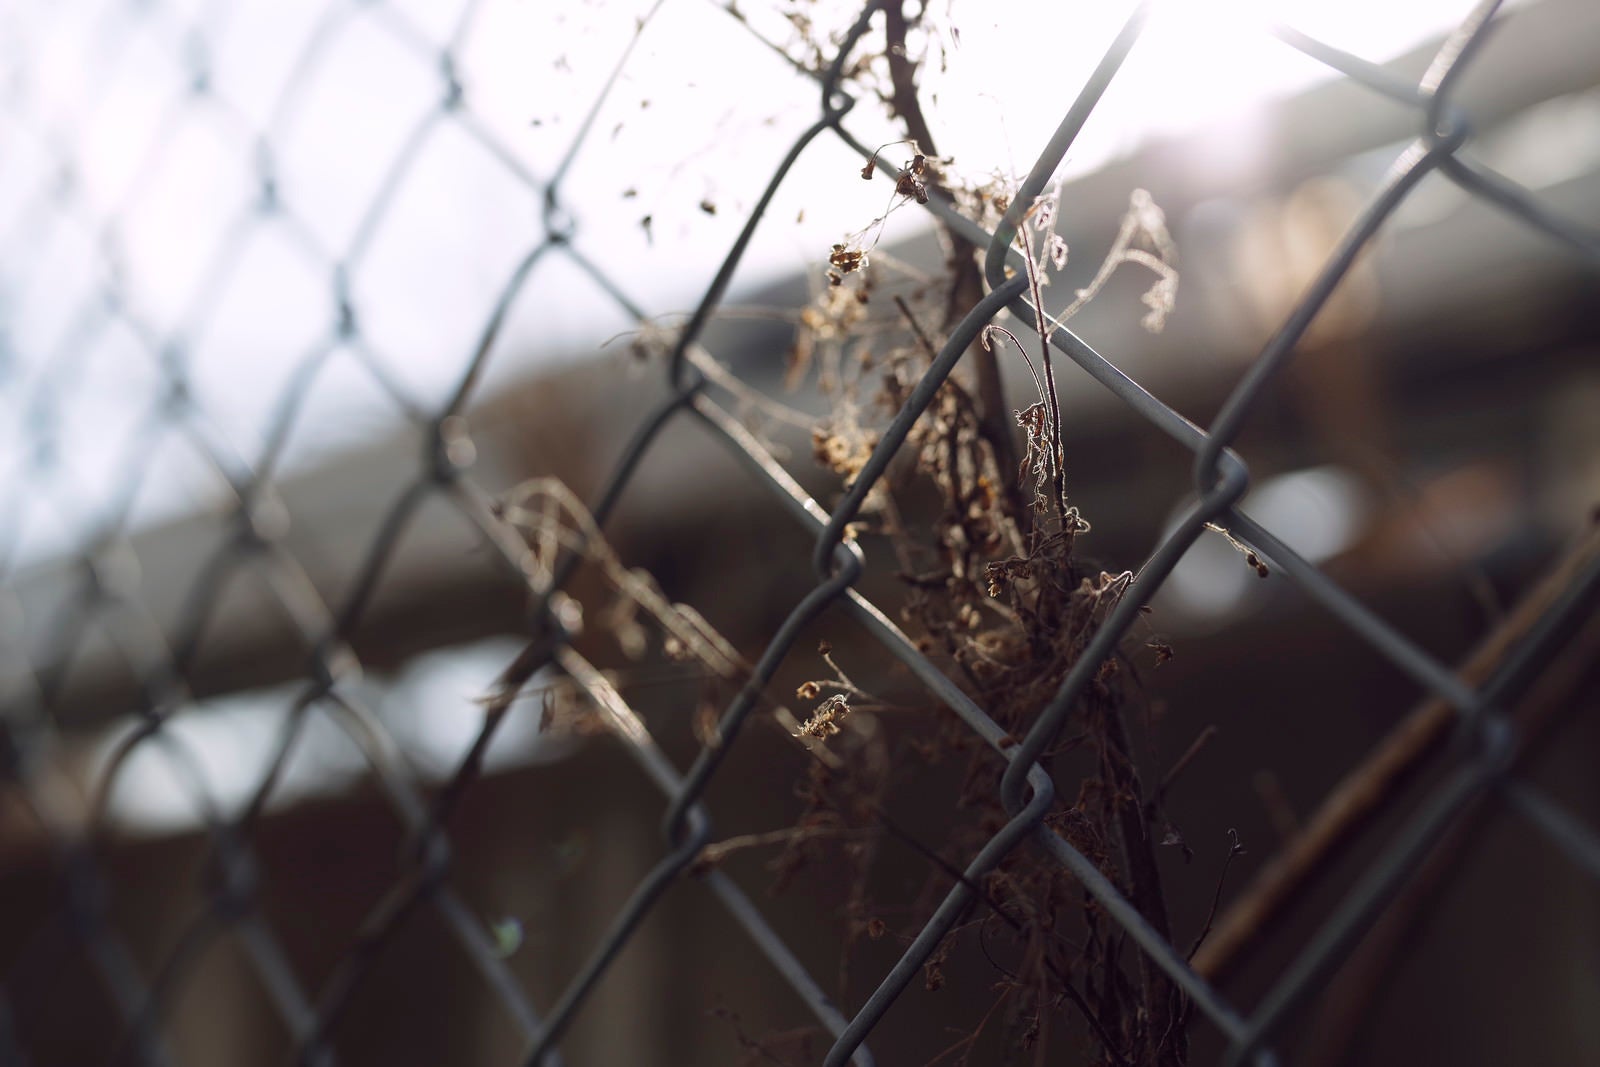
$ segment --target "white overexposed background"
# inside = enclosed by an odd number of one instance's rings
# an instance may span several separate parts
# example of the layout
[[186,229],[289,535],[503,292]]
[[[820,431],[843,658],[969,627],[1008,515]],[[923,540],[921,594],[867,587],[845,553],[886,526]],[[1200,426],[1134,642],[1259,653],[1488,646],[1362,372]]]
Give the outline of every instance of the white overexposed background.
[[[434,412],[449,398],[500,293],[524,256],[546,239],[544,193],[642,19],[649,21],[558,188],[578,248],[652,315],[686,311],[698,300],[782,155],[819,113],[818,90],[750,31],[800,55],[788,11],[837,31],[855,18],[856,4],[740,5],[745,21],[704,0],[599,3],[264,0],[36,4],[0,4],[0,543],[6,573],[76,549],[106,523],[138,470],[126,533],[225,499],[223,478],[183,436],[165,432],[163,359],[176,360],[202,414],[246,471],[261,460],[285,388],[330,338],[341,271],[367,353],[337,348],[318,369],[278,467],[279,477],[385,435],[407,411]],[[1013,179],[1026,169],[1133,6],[1129,1],[953,0],[924,83],[940,151],[967,175]],[[1334,75],[1268,36],[1248,4],[1164,3],[1064,164],[1062,177],[1085,174],[1157,137],[1222,123],[1232,133],[1201,166],[1248,166],[1261,104]],[[831,245],[885,211],[886,186],[859,180],[860,160],[826,134],[806,152],[780,192],[735,282],[733,296],[821,267]],[[546,255],[514,303],[479,396],[553,362],[585,358],[634,323],[563,254]],[[431,701],[471,702],[509,650],[486,645],[421,659],[385,689],[395,734],[425,771],[442,773],[474,734],[416,711]],[[1321,40],[1379,62],[1442,32],[1468,12],[1463,0],[1261,4]],[[197,749],[225,810],[252,790],[288,694],[243,694],[168,727]],[[150,828],[182,826],[195,816],[148,745],[124,772],[124,815]],[[288,773],[285,795],[335,787],[358,764],[335,740],[304,746],[321,770]],[[847,123],[865,142],[891,140],[893,126],[865,99]],[[441,112],[446,53],[465,94],[460,113]],[[286,213],[257,212],[265,160]],[[927,224],[918,212],[896,212],[888,238]],[[531,753],[531,737],[502,739],[499,749]],[[369,359],[398,387],[398,398],[380,388]],[[371,208],[389,180],[398,183],[378,214]]]

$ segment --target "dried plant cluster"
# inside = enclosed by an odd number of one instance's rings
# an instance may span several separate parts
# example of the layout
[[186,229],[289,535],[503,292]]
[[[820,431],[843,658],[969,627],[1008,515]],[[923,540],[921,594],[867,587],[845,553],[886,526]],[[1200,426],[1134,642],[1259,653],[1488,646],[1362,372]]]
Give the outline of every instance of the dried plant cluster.
[[[1141,325],[1160,331],[1177,298],[1176,252],[1159,209],[1144,190],[1134,190],[1117,236],[1088,282],[1052,313],[1045,291],[1069,266],[1069,246],[1057,231],[1059,203],[1053,192],[1024,207],[1015,244],[1028,275],[1032,321],[990,327],[914,428],[902,463],[869,497],[864,530],[879,534],[897,562],[904,594],[899,619],[926,652],[1013,736],[1024,735],[1135,577],[1083,562],[1076,547],[1090,525],[1071,501],[1055,365],[1046,337],[1098,295],[1116,269],[1127,264],[1152,274]],[[927,883],[897,934],[913,937],[965,863],[1006,820],[999,789],[1004,762],[954,716],[929,706],[851,744],[850,701],[865,698],[829,657],[834,679],[802,685],[800,698],[823,698],[800,732],[812,750],[826,746],[837,757],[812,763],[797,833],[774,863],[781,889],[807,864],[835,861],[851,872],[845,905],[843,986],[853,945],[886,934],[869,886],[881,836],[897,837],[929,859]],[[947,1051],[950,1062],[966,1062],[989,1027],[1002,1029],[1005,1044],[1039,1063],[1074,1045],[1103,1063],[1177,1064],[1186,1060],[1185,1006],[1170,985],[1127,948],[1120,932],[1054,864],[1018,850],[976,889],[981,905],[948,937],[925,966],[927,989],[940,989],[956,941],[978,941],[993,968],[995,1001]],[[976,249],[952,231],[943,234],[948,256],[943,275],[929,280],[874,255],[881,217],[832,248],[826,288],[800,326],[791,362],[791,381],[819,363],[818,386],[832,399],[834,416],[814,432],[815,458],[849,485],[876,444],[870,414],[884,420],[902,405],[956,323],[981,294]],[[1172,936],[1154,851],[1183,840],[1139,777],[1128,722],[1150,722],[1132,709],[1131,658],[1106,661],[1048,761],[1081,749],[1091,767],[1049,822],[1119,885],[1164,935]],[[1003,182],[963,187],[937,153],[916,90],[916,42],[940,40],[906,4],[890,3],[882,58],[859,75],[907,129],[891,211],[941,194],[991,226],[1011,206]],[[943,841],[915,841],[887,813],[890,787],[910,774],[909,763],[965,765],[958,805],[968,810]],[[1038,398],[1007,419],[996,380],[1025,370]],[[1170,647],[1153,640],[1145,659],[1159,665],[1172,655]],[[860,174],[869,180],[882,162],[876,152]],[[893,310],[873,315],[886,293]]]
[[[555,478],[539,478],[520,485],[496,503],[500,514],[523,534],[525,545],[518,551],[531,589],[551,595],[551,613],[569,640],[583,634],[587,614],[581,601],[561,590],[564,569],[587,564],[599,580],[602,599],[592,625],[613,641],[624,662],[637,663],[650,654],[652,643],[665,660],[688,665],[705,681],[705,695],[695,719],[696,734],[703,745],[717,745],[715,702],[723,683],[749,676],[750,666],[721,634],[692,606],[670,601],[647,570],[626,567],[607,541],[594,518],[568,486]],[[552,682],[537,689],[544,702],[540,732],[555,736],[610,731],[633,743],[646,743],[645,727],[618,692],[623,672],[599,670],[568,645],[553,653],[559,672]],[[491,715],[502,715],[525,688],[515,686],[489,694],[484,701]]]
[[[1029,206],[1017,242],[1036,310],[1034,322],[989,328],[968,359],[988,359],[1028,376],[1038,398],[1011,416],[1022,439],[1016,466],[991,435],[977,372],[947,379],[908,439],[902,463],[870,494],[859,533],[895,558],[903,594],[899,620],[925,652],[1016,738],[1024,735],[1135,577],[1083,561],[1077,547],[1090,524],[1072,502],[1053,357],[1043,338],[1097,295],[1117,266],[1130,263],[1154,274],[1143,324],[1159,330],[1176,294],[1175,254],[1159,210],[1143,191],[1135,191],[1119,236],[1090,281],[1053,316],[1044,295],[1051,278],[1068,268],[1068,248],[1055,231],[1056,199],[1050,195]],[[870,887],[883,836],[911,845],[928,859],[927,882],[895,935],[911,938],[966,862],[1008,818],[999,799],[1003,760],[953,715],[931,706],[895,716],[883,730],[851,712],[870,700],[825,653],[833,677],[805,683],[796,695],[816,705],[798,733],[813,751],[826,747],[800,790],[806,809],[774,866],[781,890],[808,864],[843,865],[847,871],[845,950],[888,929]],[[964,1062],[991,1027],[1012,1047],[1040,1057],[1087,1044],[1094,1062],[1172,1064],[1185,1061],[1184,1006],[1162,977],[1143,970],[1119,932],[1055,864],[1018,850],[977,889],[982,904],[937,950],[925,968],[927,989],[942,988],[955,944],[969,938],[991,956],[997,998],[949,1050],[951,1062]],[[938,279],[905,279],[871,261],[823,290],[814,316],[802,316],[791,379],[815,362],[834,415],[814,432],[814,457],[849,486],[877,441],[870,427],[901,407],[965,307],[953,295],[973,251],[956,252],[970,257]],[[1149,721],[1131,708],[1130,658],[1108,660],[1048,760],[1081,749],[1093,767],[1050,823],[1118,883],[1164,934],[1169,930],[1154,849],[1182,840],[1138,775],[1128,720]],[[891,788],[916,773],[908,766],[964,765],[958,805],[967,812],[940,841],[915,840],[889,814]],[[1163,663],[1171,648],[1153,641],[1146,662]],[[918,179],[940,181],[920,153]],[[872,314],[885,291],[893,312]],[[851,730],[865,720],[875,727],[853,740]],[[958,190],[969,202],[987,194]]]
[[[1091,526],[1072,501],[1055,362],[1045,338],[1097,296],[1115,271],[1126,265],[1150,274],[1141,324],[1161,330],[1177,298],[1176,252],[1159,208],[1144,190],[1133,190],[1117,236],[1091,275],[1064,303],[1046,298],[1071,265],[1054,191],[1018,208],[1015,248],[1027,277],[1031,315],[989,326],[916,424],[890,473],[873,487],[851,535],[867,543],[869,560],[893,559],[900,588],[899,621],[923,651],[1014,737],[1022,738],[1136,577],[1085,562],[1077,547]],[[802,809],[793,826],[709,845],[699,860],[702,871],[743,848],[774,848],[772,892],[782,895],[807,868],[823,868],[844,893],[838,998],[847,1007],[865,993],[850,982],[851,962],[862,941],[915,936],[967,861],[1007,820],[999,789],[1005,762],[954,716],[913,695],[891,704],[851,681],[825,642],[819,652],[828,674],[798,686],[803,717],[769,694],[772,717],[812,756],[797,789]],[[917,69],[947,38],[921,6],[890,0],[878,49],[845,72],[854,93],[879,99],[906,132],[840,181],[893,177],[894,190],[886,211],[823,252],[813,301],[797,313],[785,384],[813,387],[828,399],[829,415],[818,421],[748,387],[704,350],[691,346],[687,356],[713,384],[733,394],[758,437],[775,422],[810,427],[813,461],[849,488],[879,443],[876,429],[901,408],[959,320],[984,293],[976,248],[953,230],[942,232],[947,262],[931,275],[878,250],[887,214],[941,197],[991,227],[1009,210],[1016,179],[964,184],[937,150],[917,93]],[[1060,867],[1023,848],[974,888],[979,902],[926,963],[925,986],[938,991],[962,939],[983,948],[995,998],[970,1013],[970,1025],[938,1061],[958,1063],[998,1041],[1017,1059],[1053,1063],[1073,1049],[1095,1063],[1171,1065],[1185,1063],[1187,1006]],[[1163,844],[1189,852],[1163,808],[1164,785],[1152,790],[1140,778],[1133,725],[1154,728],[1130,681],[1137,660],[1154,667],[1172,657],[1171,647],[1153,639],[1103,663],[1045,766],[1072,759],[1075,776],[1048,822],[1112,879],[1165,937],[1172,937],[1155,853]],[[530,572],[549,580],[563,549],[596,563],[612,593],[602,621],[627,657],[638,658],[647,642],[639,620],[653,618],[669,655],[697,662],[709,677],[736,681],[749,670],[737,652],[692,609],[668,603],[649,576],[623,567],[564,487],[535,482],[507,505],[528,535]],[[943,841],[907,832],[891,811],[892,789],[921,773],[955,765],[963,771],[958,808]],[[876,899],[873,874],[891,839],[926,860],[926,883],[912,902]],[[831,49],[808,4],[793,4],[797,64],[819,71]],[[795,1034],[765,1042],[747,1036],[725,1008],[750,1062],[786,1062]],[[656,322],[638,333],[634,349],[645,358],[671,349],[677,331]],[[1019,411],[1007,410],[1000,379],[1026,375],[1036,397]],[[608,679],[593,671],[587,696],[601,709],[617,704]],[[720,745],[711,719],[701,741]]]

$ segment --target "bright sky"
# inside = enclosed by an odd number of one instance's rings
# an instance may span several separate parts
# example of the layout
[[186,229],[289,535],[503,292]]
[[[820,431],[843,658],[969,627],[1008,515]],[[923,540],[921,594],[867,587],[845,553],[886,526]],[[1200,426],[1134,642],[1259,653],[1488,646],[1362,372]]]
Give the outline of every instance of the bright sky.
[[[196,456],[171,439],[147,456],[139,434],[161,385],[158,366],[134,331],[85,314],[103,290],[107,237],[122,251],[128,303],[158,339],[181,339],[198,402],[247,462],[259,455],[276,398],[328,329],[333,261],[344,258],[363,336],[416,404],[432,407],[447,395],[518,260],[542,239],[540,198],[491,150],[448,120],[420,130],[440,94],[436,46],[451,38],[470,110],[504,155],[538,180],[550,178],[648,3],[483,0],[462,23],[463,4],[424,0],[358,5],[308,60],[307,35],[331,7],[326,0],[40,4],[0,1],[0,157],[0,561],[12,567],[61,552],[102,519],[131,457],[148,473],[134,505],[135,527],[205,504],[218,483]],[[703,290],[781,154],[817,113],[816,91],[716,5],[700,0],[664,0],[561,188],[579,227],[577,245],[652,313],[687,310]],[[960,37],[941,40],[946,69],[925,77],[940,149],[971,175],[1022,173],[1127,15],[1129,0],[949,0]],[[1086,173],[1152,137],[1225,121],[1236,134],[1226,151],[1248,156],[1251,109],[1330,74],[1258,30],[1241,3],[1166,3],[1065,163],[1064,175]],[[733,294],[820,266],[830,245],[884,211],[885,185],[859,181],[860,160],[823,136],[795,168],[749,254]],[[632,323],[560,256],[548,257],[516,303],[491,366],[489,388],[523,376],[536,361],[580,357]],[[507,652],[485,646],[421,659],[377,702],[421,768],[448,766],[471,739],[472,718],[435,711],[468,707]],[[1466,0],[1302,0],[1271,5],[1277,18],[1378,62],[1437,34],[1467,13]],[[293,434],[285,467],[309,466],[335,449],[384,439],[397,412],[350,353],[338,353],[322,372]],[[284,713],[284,694],[243,694],[177,723],[226,807],[256,778]],[[122,815],[152,828],[188,825],[195,813],[156,753],[145,751],[123,780]],[[361,256],[345,256],[402,144],[426,139]],[[257,136],[270,144],[282,196],[305,229],[253,216]],[[339,787],[358,763],[330,739],[292,781],[295,796]],[[184,58],[204,41],[215,98],[187,103]],[[53,209],[46,194],[69,159],[78,185],[70,211]],[[791,29],[778,14],[743,0],[751,25],[786,43]],[[871,144],[896,135],[864,105],[849,126]],[[847,24],[857,5],[822,0],[811,9]],[[57,445],[57,466],[35,468],[40,437]],[[506,759],[530,759],[529,738],[502,744]],[[900,211],[887,237],[922,223],[916,211]],[[409,30],[383,14],[407,11]]]
[[[448,394],[501,288],[524,253],[541,239],[539,198],[491,152],[448,120],[416,134],[440,93],[435,44],[460,34],[455,53],[471,110],[507,155],[536,178],[549,178],[648,4],[482,1],[462,23],[463,3],[399,1],[411,29],[361,3],[308,61],[306,41],[327,0],[240,0],[216,6],[170,2],[139,18],[136,4],[0,4],[15,89],[0,115],[0,324],[9,366],[0,393],[0,495],[34,502],[0,524],[13,563],[54,553],[92,526],[117,486],[161,379],[147,348],[121,325],[98,330],[84,313],[100,291],[106,234],[122,251],[130,305],[159,338],[182,338],[197,398],[248,462],[260,454],[277,398],[332,320],[331,261],[347,249],[401,145],[412,135],[427,138],[363,254],[347,264],[363,336],[417,404],[435,406]],[[580,223],[578,246],[651,312],[687,310],[704,288],[780,155],[817,113],[816,91],[719,7],[701,0],[665,0],[651,22],[563,185],[563,200]],[[959,39],[940,39],[947,70],[925,75],[941,149],[972,175],[1023,172],[1131,8],[1130,1],[949,0]],[[1065,164],[1065,174],[1085,173],[1151,137],[1226,119],[1239,137],[1226,151],[1247,154],[1251,107],[1329,76],[1327,70],[1260,32],[1242,2],[1164,4]],[[818,266],[830,245],[884,211],[885,186],[856,178],[860,163],[826,135],[801,160],[751,250],[734,292]],[[532,361],[580,356],[632,323],[559,255],[544,262],[515,306],[491,366],[489,388],[524,375]],[[1274,14],[1338,46],[1380,61],[1438,33],[1467,12],[1465,0],[1297,2],[1272,5]],[[289,445],[288,468],[383,434],[396,409],[348,353],[329,362]],[[218,483],[193,454],[172,443],[148,458],[153,470],[135,505],[139,523],[192,508]],[[271,144],[282,194],[312,239],[277,222],[238,221],[255,196],[256,133]],[[176,125],[165,121],[187,86],[184,57],[205,40],[217,99],[182,106]],[[70,213],[40,208],[65,150],[82,191]],[[32,468],[38,426],[57,427],[60,467],[39,475]],[[792,40],[788,22],[750,0],[748,21],[781,43]],[[849,123],[865,141],[889,140],[891,128],[863,105]],[[813,7],[845,25],[857,5],[826,0]],[[242,251],[219,280],[216,249],[232,242]],[[917,212],[900,211],[888,235],[922,224]]]

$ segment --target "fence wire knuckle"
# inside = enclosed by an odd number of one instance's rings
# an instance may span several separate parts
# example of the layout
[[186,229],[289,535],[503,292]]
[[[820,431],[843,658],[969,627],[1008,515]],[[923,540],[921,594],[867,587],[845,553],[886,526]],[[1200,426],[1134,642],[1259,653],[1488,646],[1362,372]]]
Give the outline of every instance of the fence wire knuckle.
[[[1423,180],[1446,181],[1593,264],[1600,264],[1600,235],[1562,216],[1527,189],[1465,154],[1473,123],[1456,90],[1496,24],[1496,2],[1481,3],[1451,36],[1419,83],[1286,26],[1270,31],[1287,46],[1415,115],[1414,138],[1205,427],[1192,422],[1062,324],[1043,339],[1138,419],[1189,450],[1193,495],[1024,736],[1012,737],[856,586],[871,562],[849,531],[944,384],[985,329],[1009,310],[1020,333],[1038,325],[1016,236],[1146,29],[1149,4],[1135,10],[1082,85],[992,233],[934,189],[925,210],[982,251],[986,294],[962,316],[832,509],[813,499],[727,405],[694,361],[772,203],[812,144],[829,137],[868,160],[876,157],[847,125],[858,102],[845,76],[886,3],[871,0],[816,73],[817,115],[793,140],[666,354],[666,398],[636,423],[589,510],[603,529],[669,427],[688,422],[724,450],[811,541],[815,584],[793,605],[715,722],[714,739],[681,771],[601,669],[579,654],[557,608],[585,555],[569,548],[535,578],[524,539],[472,465],[473,440],[463,414],[477,396],[513,308],[549,262],[560,260],[594,282],[624,317],[648,325],[648,311],[580,245],[585,226],[562,196],[660,3],[646,13],[550,173],[534,174],[481,114],[461,54],[478,10],[470,3],[443,42],[384,2],[332,0],[309,29],[261,126],[220,94],[205,20],[190,25],[159,3],[113,3],[103,17],[108,40],[141,26],[177,34],[172,66],[188,85],[154,120],[154,135],[96,241],[103,277],[43,359],[53,368],[27,403],[30,471],[57,474],[55,393],[69,391],[90,347],[114,330],[145,351],[160,381],[139,412],[140,430],[100,507],[102,519],[74,556],[78,581],[31,637],[41,656],[15,643],[4,652],[12,679],[0,721],[0,778],[43,833],[61,902],[9,959],[0,998],[0,1059],[25,1064],[29,987],[64,941],[74,942],[122,1024],[117,1063],[177,1063],[162,1028],[210,946],[233,935],[300,1064],[338,1064],[337,1032],[368,975],[418,912],[430,911],[474,967],[534,1065],[562,1063],[558,1046],[630,939],[673,887],[708,895],[778,972],[832,1043],[823,1063],[872,1065],[867,1039],[969,907],[985,877],[1021,846],[1063,869],[1226,1040],[1230,1062],[1270,1063],[1286,1016],[1338,965],[1447,830],[1478,802],[1501,803],[1577,868],[1600,880],[1600,835],[1513,767],[1521,740],[1506,714],[1600,601],[1600,564],[1591,565],[1482,685],[1465,679],[1238,508],[1251,480],[1235,442],[1351,266]],[[1319,608],[1456,714],[1464,741],[1452,774],[1434,785],[1254,1007],[1237,1004],[1205,978],[1095,863],[1045,821],[1059,799],[1045,759],[1086,689],[1209,523],[1222,523]],[[852,618],[926,693],[1006,761],[997,789],[1008,819],[973,856],[899,959],[858,1007],[838,1006],[733,877],[696,865],[714,832],[708,787],[739,755],[740,736],[809,626],[830,611]],[[558,996],[537,1005],[455,881],[451,818],[485,775],[485,753],[536,676],[568,679],[603,713],[637,771],[662,794],[661,853]],[[471,746],[440,783],[424,784],[373,707],[350,639],[368,618],[422,509],[445,505],[471,528],[506,584],[529,595],[529,646],[500,672]],[[529,224],[540,236],[516,259],[437,404],[424,403],[371,331],[353,275],[373,257],[405,184],[446,126],[462,133],[535,198]],[[330,724],[352,743],[405,840],[396,878],[368,909],[338,962],[315,987],[297,969],[261,907],[263,870],[257,840],[312,723]],[[419,440],[411,477],[391,495],[339,597],[325,594],[284,536],[290,510],[279,494],[284,461],[332,363],[353,365]],[[335,249],[284,182],[285,147],[342,32],[360,17],[373,17],[435,82],[433,103],[414,116]],[[240,267],[253,230],[270,219],[324,278],[330,317],[283,381],[255,452],[241,451],[194,374],[194,348]],[[217,802],[207,769],[170,722],[184,707],[230,585],[258,581],[298,645],[302,663],[259,782],[232,816]],[[149,317],[125,249],[126,206],[151,182],[186,123],[203,115],[235,135],[250,186],[205,256],[191,297],[167,316]],[[202,898],[159,960],[146,972],[110,914],[118,883],[106,856],[117,795],[135,758],[158,751],[207,837]],[[156,619],[128,575],[147,451],[170,441],[192,451],[227,488],[230,530],[178,575],[175,617]],[[81,827],[64,811],[44,754],[72,727],[62,720],[77,662],[102,635],[138,685],[138,721],[103,757]],[[56,154],[55,176],[0,237],[16,248],[38,242],[53,220],[94,221],[74,149],[39,129]],[[17,579],[15,520],[0,528],[0,574]],[[0,104],[24,128],[36,119],[20,87]],[[88,495],[60,470],[60,498]],[[0,347],[11,310],[0,302]]]

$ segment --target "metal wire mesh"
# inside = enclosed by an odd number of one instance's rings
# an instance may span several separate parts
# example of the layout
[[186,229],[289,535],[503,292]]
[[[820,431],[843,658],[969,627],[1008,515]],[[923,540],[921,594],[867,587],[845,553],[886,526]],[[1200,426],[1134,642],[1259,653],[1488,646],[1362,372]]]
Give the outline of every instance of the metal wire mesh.
[[[128,329],[159,368],[164,388],[150,403],[106,519],[78,558],[82,582],[44,633],[39,660],[8,639],[5,778],[50,837],[66,899],[63,921],[85,951],[124,1023],[123,1054],[147,1063],[171,1062],[159,1025],[206,946],[230,933],[238,939],[303,1063],[334,1063],[332,1035],[377,955],[418,910],[432,909],[453,933],[527,1043],[526,1062],[559,1062],[558,1044],[604,974],[667,888],[685,880],[712,830],[703,799],[710,781],[738,754],[734,741],[805,626],[831,605],[844,606],[924,686],[1009,763],[1001,790],[1010,819],[977,854],[900,960],[853,1014],[834,1004],[739,887],[719,871],[695,875],[836,1039],[824,1062],[873,1062],[864,1041],[966,908],[980,879],[1025,842],[1065,868],[1227,1039],[1230,1061],[1276,1062],[1269,1046],[1285,1018],[1344,957],[1445,830],[1479,795],[1497,796],[1589,874],[1600,878],[1600,837],[1510,770],[1520,742],[1504,713],[1600,596],[1600,565],[1590,564],[1485,683],[1472,686],[1235,508],[1250,480],[1231,443],[1353,261],[1426,174],[1436,173],[1585,257],[1600,260],[1600,238],[1554,215],[1525,190],[1464,155],[1472,118],[1456,105],[1456,85],[1475,59],[1498,5],[1484,2],[1456,29],[1419,85],[1405,84],[1366,61],[1285,29],[1284,43],[1414,112],[1417,135],[1208,427],[1198,426],[1161,402],[1064,326],[1049,341],[1126,406],[1193,453],[1196,501],[1161,541],[1029,733],[1017,743],[916,647],[886,615],[853,589],[867,560],[844,533],[963,353],[1003,308],[1034,322],[1013,242],[1019,211],[1041,193],[1141,34],[1143,9],[1119,33],[1032,166],[1006,222],[989,234],[935,195],[927,209],[986,250],[987,295],[969,310],[881,438],[854,484],[831,512],[812,501],[742,424],[707,395],[705,378],[685,357],[719,307],[774,193],[814,139],[833,136],[871,159],[848,128],[855,101],[840,82],[880,5],[868,4],[817,82],[821,109],[778,168],[676,342],[669,363],[670,398],[640,424],[591,512],[603,525],[668,423],[691,421],[732,452],[815,539],[816,587],[791,609],[720,718],[717,737],[685,771],[671,763],[615,688],[569,646],[551,604],[577,564],[573,557],[543,581],[528,578],[522,541],[471,474],[461,413],[478,384],[507,310],[547,258],[566,257],[642,323],[648,314],[572,243],[583,223],[563,209],[568,171],[593,138],[598,103],[548,178],[527,173],[478,116],[456,77],[456,50],[475,17],[472,5],[441,44],[386,5],[335,1],[325,9],[264,129],[235,116],[254,152],[257,198],[237,211],[172,330],[151,326],[130,300],[115,227],[102,231],[106,283],[86,299],[47,358],[55,368],[30,400],[31,466],[52,473],[50,392],[72,388],[76,356],[103,330]],[[1460,762],[1407,819],[1258,1005],[1237,1007],[1206,982],[1098,868],[1044,822],[1056,798],[1052,778],[1038,762],[1100,666],[1208,523],[1225,525],[1407,676],[1455,709],[1463,736]],[[274,761],[280,767],[313,710],[333,716],[359,745],[410,840],[408,868],[367,916],[350,951],[320,989],[307,990],[253,902],[260,876],[251,841],[279,779],[269,774],[238,818],[209,807],[204,776],[164,724],[186,700],[188,675],[227,581],[243,570],[262,576],[303,638],[307,666]],[[641,770],[666,796],[665,851],[555,1004],[535,1006],[495,949],[492,937],[452,885],[447,818],[481,773],[483,756],[522,685],[550,666],[569,674],[613,719]],[[375,596],[403,530],[428,499],[448,501],[505,560],[507,579],[537,593],[531,644],[507,669],[469,755],[430,802],[350,681],[359,665],[345,643]],[[365,334],[346,281],[379,235],[399,183],[443,123],[482,143],[544,204],[544,235],[514,269],[444,405],[418,407]],[[278,463],[328,354],[341,347],[357,354],[369,375],[428,439],[428,450],[364,552],[362,569],[342,602],[327,603],[282,541],[274,514]],[[436,103],[420,113],[345,245],[326,249],[278,193],[275,156],[300,90],[339,25],[359,8],[372,10],[437,78]],[[267,218],[285,223],[322,267],[337,314],[280,396],[263,451],[241,456],[195,399],[184,343],[227,285],[249,229]],[[134,751],[161,745],[208,816],[208,902],[154,973],[141,973],[106,909],[111,884],[94,835],[118,775]],[[162,627],[118,578],[146,453],[169,434],[187,439],[230,485],[234,534],[186,575],[185,608],[175,628]],[[68,827],[39,768],[59,728],[54,712],[80,645],[96,627],[111,635],[142,693],[141,723],[103,770],[89,834]],[[211,85],[205,21],[175,26],[189,91],[173,99],[137,174],[157,166],[183,114],[201,104],[230,113]],[[70,145],[59,145],[58,178],[0,239],[22,244],[84,207]],[[112,3],[101,14],[108,36],[135,20],[175,19],[155,3]],[[15,974],[0,1009],[0,1050],[10,1062],[28,1062],[11,1007]],[[30,114],[25,78],[17,77],[5,104],[19,122]]]

